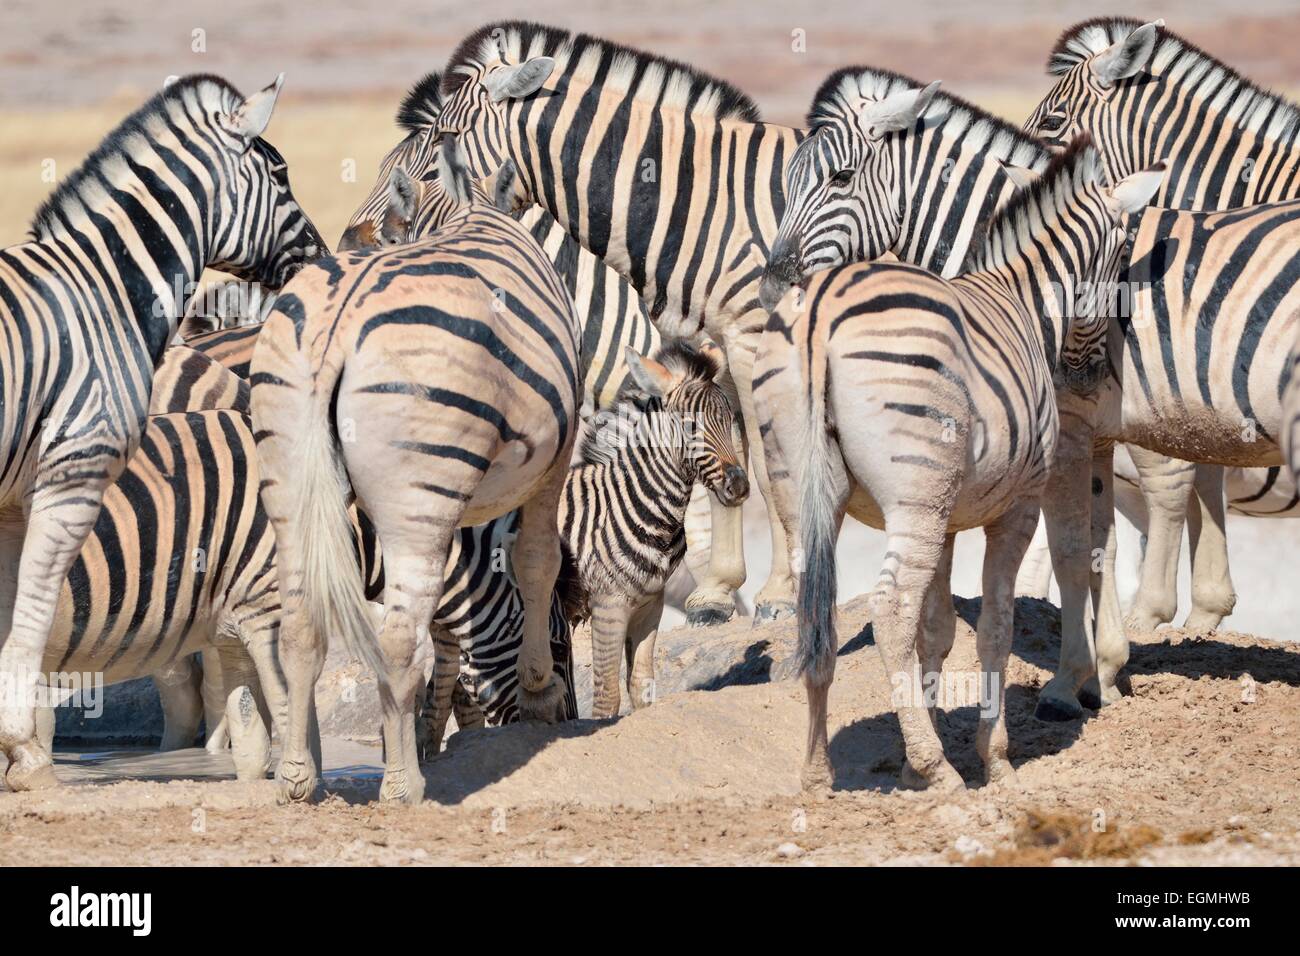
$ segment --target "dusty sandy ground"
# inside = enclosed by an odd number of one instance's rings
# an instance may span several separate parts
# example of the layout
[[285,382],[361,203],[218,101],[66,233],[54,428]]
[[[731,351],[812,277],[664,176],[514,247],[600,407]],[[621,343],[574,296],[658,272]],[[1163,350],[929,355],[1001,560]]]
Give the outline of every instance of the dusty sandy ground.
[[[830,704],[836,789],[828,795],[801,795],[797,784],[805,717],[802,685],[764,677],[780,670],[794,636],[788,624],[751,631],[745,621],[696,633],[660,662],[661,669],[691,673],[693,654],[733,654],[737,662],[719,689],[678,692],[616,722],[577,721],[557,727],[521,726],[466,732],[426,768],[429,801],[416,808],[378,806],[370,768],[334,772],[321,805],[277,808],[272,782],[134,782],[69,786],[58,792],[0,795],[0,864],[548,863],[552,864],[901,863],[1300,864],[1300,810],[1293,799],[1300,776],[1300,652],[1289,646],[1229,633],[1199,639],[1166,630],[1135,643],[1130,669],[1131,697],[1081,722],[1047,725],[1032,718],[1033,698],[1057,652],[1057,613],[1047,604],[1021,601],[1007,691],[1017,784],[982,787],[974,751],[975,707],[957,698],[941,718],[945,745],[971,789],[955,798],[899,790],[902,740],[861,601],[842,609],[845,643]],[[946,671],[959,676],[974,670],[973,601],[959,600],[958,639]]]

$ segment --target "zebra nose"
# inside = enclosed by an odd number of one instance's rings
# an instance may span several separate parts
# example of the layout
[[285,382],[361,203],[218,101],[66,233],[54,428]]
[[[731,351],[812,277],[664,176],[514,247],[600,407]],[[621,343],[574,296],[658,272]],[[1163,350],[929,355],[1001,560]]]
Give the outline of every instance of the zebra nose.
[[744,469],[737,465],[728,465],[724,472],[723,489],[729,503],[737,503],[746,499],[749,491],[747,475]]
[[373,224],[369,222],[362,222],[347,228],[341,237],[338,247],[339,252],[362,250],[379,246]]
[[789,288],[801,279],[800,256],[797,250],[778,245],[773,251],[763,275],[759,293],[760,304],[766,312],[773,312]]

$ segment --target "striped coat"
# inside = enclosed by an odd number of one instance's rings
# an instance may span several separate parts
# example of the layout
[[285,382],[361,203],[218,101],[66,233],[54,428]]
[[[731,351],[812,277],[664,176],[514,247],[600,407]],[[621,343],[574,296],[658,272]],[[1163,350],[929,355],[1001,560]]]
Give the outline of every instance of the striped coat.
[[904,782],[960,790],[963,782],[944,756],[929,709],[955,632],[949,578],[956,531],[983,526],[987,538],[979,635],[981,717],[976,742],[990,781],[1013,777],[1007,753],[1003,672],[1011,648],[1014,574],[1032,535],[1058,438],[1054,374],[1065,360],[1063,345],[1069,324],[1099,324],[1086,311],[1076,317],[1048,277],[1071,276],[1098,282],[1114,279],[1123,245],[1121,214],[1146,202],[1159,184],[1160,169],[1108,188],[1102,177],[1099,153],[1084,140],[1073,146],[1028,190],[1015,198],[991,222],[988,240],[962,275],[947,281],[916,267],[890,263],[848,265],[813,275],[805,296],[794,290],[774,313],[764,344],[774,361],[798,369],[798,378],[784,377],[770,447],[790,463],[799,480],[798,526],[806,564],[800,582],[798,663],[808,689],[810,721],[805,783],[830,785],[825,706],[835,663],[836,537],[844,513],[885,531],[889,543],[870,601],[876,639],[893,685],[908,758]]
[[[1185,625],[1197,630],[1212,630],[1236,603],[1227,566],[1222,468],[1171,461],[1168,456],[1231,464],[1248,460],[1277,465],[1276,431],[1265,424],[1275,409],[1278,360],[1257,347],[1267,320],[1276,339],[1285,321],[1286,287],[1296,268],[1279,242],[1271,259],[1261,255],[1247,264],[1243,252],[1267,240],[1285,206],[1271,218],[1239,221],[1240,250],[1221,242],[1218,261],[1185,245],[1204,239],[1203,227],[1235,220],[1182,220],[1178,240],[1165,242],[1149,227],[1157,283],[1156,298],[1138,300],[1123,346],[1142,371],[1138,391],[1125,397],[1124,415],[1144,404],[1146,416],[1129,440],[1156,439],[1149,450],[1132,453],[1143,475],[1146,503],[1158,533],[1148,541],[1139,593],[1128,621],[1144,630],[1171,619],[1177,604],[1176,569],[1188,492],[1194,487],[1199,526],[1193,561],[1193,609]],[[1218,210],[1300,198],[1300,108],[1256,86],[1213,57],[1157,24],[1105,17],[1072,27],[1058,41],[1048,65],[1057,81],[1025,125],[1027,130],[1057,143],[1081,129],[1096,138],[1110,174],[1119,176],[1154,157],[1167,158],[1171,172],[1156,201],[1172,208]],[[1063,628],[1063,655],[1076,662],[1045,687],[1046,710],[1066,717],[1079,714],[1076,691],[1089,674],[1081,602],[1070,602]],[[1200,288],[1215,288],[1213,300],[1228,299],[1224,306],[1179,305],[1178,284],[1159,280],[1191,257]],[[1096,644],[1109,672],[1128,658],[1116,605],[1098,620]],[[1175,357],[1173,337],[1157,343],[1153,330],[1176,329],[1179,309],[1196,311],[1206,326],[1190,351]],[[1081,542],[1070,558],[1081,567],[1091,549],[1108,541],[1104,526],[1084,531],[1085,515],[1075,512],[1062,536]],[[1075,413],[1081,420],[1118,421],[1119,411],[1091,410],[1088,398]],[[1090,682],[1085,696],[1090,704],[1117,698],[1119,691],[1102,685],[1095,699]],[[1223,409],[1214,415],[1184,415],[1184,403],[1202,410],[1212,397]],[[1157,228],[1177,228],[1169,217],[1150,221],[1142,220]],[[1223,420],[1238,412],[1234,441]],[[1181,431],[1186,446],[1180,456],[1174,436]],[[1147,256],[1140,244],[1133,248],[1135,263]],[[1099,457],[1093,471],[1100,477],[1106,466]],[[1112,593],[1105,573],[1103,595]],[[1190,271],[1181,284],[1191,289]],[[1159,297],[1168,288],[1172,303]],[[1202,424],[1216,432],[1201,435]]]
[[[481,523],[523,506],[513,562],[525,609],[519,695],[522,715],[553,719],[563,711],[563,688],[553,675],[546,618],[560,558],[555,508],[572,444],[578,403],[577,320],[567,293],[541,248],[509,216],[478,205],[469,205],[423,242],[368,256],[352,253],[308,267],[279,295],[258,341],[252,369],[254,426],[258,436],[264,503],[276,531],[281,586],[286,608],[282,657],[289,686],[289,731],[279,773],[282,797],[303,800],[315,789],[318,771],[306,744],[309,710],[327,633],[339,634],[352,652],[370,663],[380,677],[387,765],[380,796],[388,800],[419,800],[422,789],[413,719],[417,692],[422,686],[422,630],[441,597],[445,557],[456,527]],[[371,628],[351,546],[345,492],[349,487],[373,522],[385,560],[384,621],[377,641]],[[454,140],[443,140],[439,178],[465,203],[470,191]]]
[[260,137],[269,121],[281,81],[247,99],[217,77],[197,76],[170,85],[120,124],[78,170],[64,180],[34,218],[31,241],[0,250],[0,569],[0,684],[0,746],[10,759],[6,779],[12,790],[55,785],[49,756],[34,740],[33,710],[22,687],[38,679],[63,579],[95,524],[104,492],[123,471],[141,439],[154,369],[171,339],[202,268],[212,266],[278,286],[323,244],[292,196],[283,158]]

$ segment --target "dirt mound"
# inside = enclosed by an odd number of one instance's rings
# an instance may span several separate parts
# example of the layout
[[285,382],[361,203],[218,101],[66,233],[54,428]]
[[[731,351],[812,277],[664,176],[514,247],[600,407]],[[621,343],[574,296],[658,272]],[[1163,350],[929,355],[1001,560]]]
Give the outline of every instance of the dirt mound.
[[[208,863],[704,862],[709,863],[1300,863],[1300,813],[1293,798],[1300,773],[1300,653],[1290,647],[1230,632],[1196,638],[1171,629],[1140,637],[1134,645],[1129,698],[1079,722],[1049,725],[1033,718],[1034,698],[1059,652],[1058,612],[1044,602],[1018,602],[1015,649],[1008,673],[1008,716],[1017,783],[983,786],[973,744],[977,715],[973,699],[950,701],[939,722],[949,756],[972,788],[952,798],[897,789],[903,745],[863,601],[841,608],[842,649],[830,705],[836,791],[826,796],[798,792],[805,715],[802,685],[768,678],[788,656],[795,633],[788,622],[751,630],[747,619],[714,629],[670,631],[660,637],[660,699],[652,706],[612,722],[578,721],[555,727],[523,725],[461,733],[426,769],[429,801],[417,808],[376,806],[377,780],[371,764],[334,765],[322,806],[276,808],[272,783],[129,782],[34,794],[0,794],[0,862],[154,863],[180,860]],[[958,635],[946,672],[959,674],[975,669],[973,629],[979,601],[958,599]]]

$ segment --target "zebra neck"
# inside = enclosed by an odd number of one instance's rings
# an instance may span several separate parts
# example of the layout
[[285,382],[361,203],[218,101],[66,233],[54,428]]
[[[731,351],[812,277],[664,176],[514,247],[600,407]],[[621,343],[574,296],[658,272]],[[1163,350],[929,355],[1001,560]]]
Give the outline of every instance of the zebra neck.
[[607,460],[582,464],[578,470],[585,473],[589,483],[604,490],[602,497],[607,503],[626,499],[635,510],[634,518],[647,534],[670,537],[682,527],[693,481],[684,445],[676,431],[657,428],[653,422],[644,419],[629,440],[624,441]]
[[[511,156],[530,195],[574,239],[628,281],[650,308],[651,318],[703,317],[716,287],[729,289],[728,299],[744,300],[736,288],[752,284],[755,307],[762,268],[753,258],[756,251],[766,252],[775,238],[783,205],[784,162],[804,134],[788,127],[705,116],[630,99],[610,109],[587,102],[598,91],[572,83],[556,93],[540,116],[520,105],[512,108]],[[581,159],[564,165],[553,163],[554,154]],[[555,123],[558,117],[573,118],[561,131]],[[701,219],[687,230],[687,216]],[[686,242],[668,239],[686,234]]]
[[[1116,181],[1166,159],[1170,167],[1154,205],[1168,208],[1218,210],[1300,197],[1300,122],[1282,119],[1289,104],[1260,105],[1245,112],[1259,111],[1259,115],[1243,121],[1237,95],[1223,101],[1216,86],[1204,92],[1192,89],[1178,99],[1190,109],[1185,119],[1169,119],[1159,137],[1135,137],[1128,122],[1101,129],[1101,143],[1108,177]],[[1213,131],[1213,154],[1206,155],[1197,131]],[[1145,148],[1134,150],[1135,139]]]
[[1021,140],[995,136],[979,150],[972,150],[962,135],[946,136],[940,124],[918,149],[907,141],[912,137],[899,137],[895,147],[899,181],[907,185],[903,187],[901,231],[891,251],[902,261],[923,267],[949,279],[963,270],[975,238],[981,236],[995,213],[1017,189],[1005,171],[1002,160],[1015,160],[1041,172],[1051,159],[1046,150]]
[[[189,219],[168,209],[167,197],[151,194],[137,174],[125,183],[110,185],[106,178],[99,182],[105,188],[89,195],[82,190],[73,214],[67,205],[58,209],[49,227],[36,235],[39,242],[60,248],[78,271],[90,270],[99,273],[102,286],[109,290],[118,314],[137,327],[156,365],[197,291],[198,279],[208,258],[207,222],[200,222],[197,232]],[[212,201],[210,196],[198,204],[203,216]],[[184,246],[178,249],[174,236],[177,232]]]

